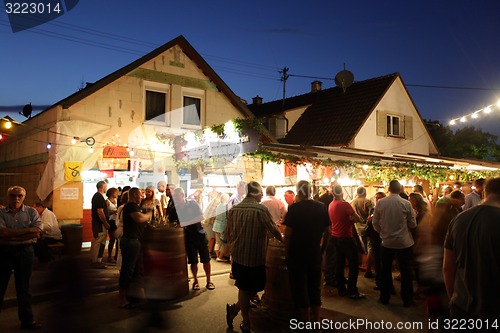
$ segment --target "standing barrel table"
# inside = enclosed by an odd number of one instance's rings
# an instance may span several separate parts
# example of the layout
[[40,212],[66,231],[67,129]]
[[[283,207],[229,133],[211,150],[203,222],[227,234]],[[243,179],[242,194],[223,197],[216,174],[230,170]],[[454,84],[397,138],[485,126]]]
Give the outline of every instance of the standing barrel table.
[[290,287],[286,260],[285,245],[274,238],[269,240],[266,255],[266,283],[263,298],[263,304],[267,309],[268,314],[274,319],[283,320],[287,320],[298,317],[298,312],[294,305],[290,291]]
[[63,253],[70,256],[76,256],[81,253],[83,237],[83,226],[80,224],[63,224],[61,227],[62,240],[64,247]]
[[145,282],[145,291],[148,299],[163,300],[175,300],[187,296],[189,292],[188,276],[184,237],[184,232],[183,228],[149,228],[145,229],[144,254]]

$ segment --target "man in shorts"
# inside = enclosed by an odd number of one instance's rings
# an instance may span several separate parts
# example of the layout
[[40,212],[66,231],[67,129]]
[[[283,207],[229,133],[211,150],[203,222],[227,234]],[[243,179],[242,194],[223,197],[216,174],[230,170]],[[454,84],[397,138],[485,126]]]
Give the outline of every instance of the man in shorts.
[[201,223],[204,218],[200,207],[196,201],[190,200],[186,200],[183,188],[176,188],[173,192],[173,200],[180,225],[184,227],[186,252],[193,277],[193,281],[192,290],[196,291],[200,289],[197,275],[198,269],[198,254],[205,272],[207,281],[206,286],[207,290],[212,290],[216,288],[211,279],[211,268],[207,237]]
[[283,239],[267,208],[259,203],[263,195],[261,185],[253,180],[247,184],[247,196],[237,205],[232,207],[227,214],[226,238],[232,245],[232,273],[236,281],[235,285],[239,288],[237,304],[226,305],[226,321],[229,328],[233,328],[233,320],[241,309],[243,319],[240,328],[243,333],[251,332],[249,315],[250,301],[257,292],[264,290],[266,279],[266,271],[265,266],[268,235],[269,232],[283,243]]

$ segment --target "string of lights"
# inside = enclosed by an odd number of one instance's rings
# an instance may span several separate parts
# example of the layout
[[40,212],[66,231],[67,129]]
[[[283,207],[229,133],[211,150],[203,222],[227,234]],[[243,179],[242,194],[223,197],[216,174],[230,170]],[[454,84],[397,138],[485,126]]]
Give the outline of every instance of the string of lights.
[[487,106],[483,108],[470,113],[462,116],[461,117],[457,117],[451,120],[450,119],[449,125],[454,126],[452,125],[456,125],[459,123],[464,123],[472,119],[476,119],[480,118],[483,114],[490,114],[493,110],[495,108],[500,111],[500,100],[499,100],[495,103],[497,104],[492,104]]
[[[164,154],[164,151],[159,151],[149,148],[134,147],[128,144],[122,144],[120,136],[117,134],[113,135],[110,141],[105,142],[97,141],[94,137],[90,136],[85,138],[81,138],[76,136],[47,129],[43,129],[35,126],[31,126],[24,123],[20,123],[12,119],[5,117],[0,119],[3,122],[2,127],[9,131],[13,128],[13,125],[20,125],[40,130],[40,132],[45,132],[50,133],[70,139],[67,141],[57,140],[54,142],[49,139],[45,140],[36,139],[31,137],[24,137],[22,139],[44,144],[47,151],[48,151],[57,146],[66,147],[73,147],[81,149],[87,149],[90,154],[94,153],[95,149],[99,149],[102,151],[105,147],[110,145],[112,146],[125,148],[130,158],[134,157],[139,160],[146,154]],[[4,139],[4,137],[12,137],[11,133],[0,133],[0,141]],[[77,146],[77,143],[85,143],[85,146]]]

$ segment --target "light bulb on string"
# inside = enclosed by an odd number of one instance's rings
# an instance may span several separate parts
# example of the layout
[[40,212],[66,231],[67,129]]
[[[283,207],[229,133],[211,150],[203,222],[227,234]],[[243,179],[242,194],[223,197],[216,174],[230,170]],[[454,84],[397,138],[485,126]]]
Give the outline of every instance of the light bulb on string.
[[50,142],[46,144],[47,151],[48,149],[49,151],[52,147],[52,146]]
[[449,120],[449,125],[454,126],[452,125],[456,125],[459,120],[462,123],[466,122],[468,117],[469,117],[473,119],[478,119],[480,115],[481,112],[484,112],[486,114],[490,114],[493,110],[494,112],[493,107],[500,109],[500,100],[499,100],[494,104],[492,104],[485,107],[465,115],[464,116],[455,118],[450,121]]
[[93,147],[90,147],[89,150],[90,153],[93,153],[94,151]]

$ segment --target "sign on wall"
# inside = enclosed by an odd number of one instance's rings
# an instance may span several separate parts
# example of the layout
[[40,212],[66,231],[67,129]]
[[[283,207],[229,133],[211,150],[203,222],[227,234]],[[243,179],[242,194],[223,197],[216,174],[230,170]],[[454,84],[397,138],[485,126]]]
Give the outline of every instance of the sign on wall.
[[82,170],[83,162],[79,161],[77,162],[64,162],[64,179],[67,181],[82,181],[81,174]]

